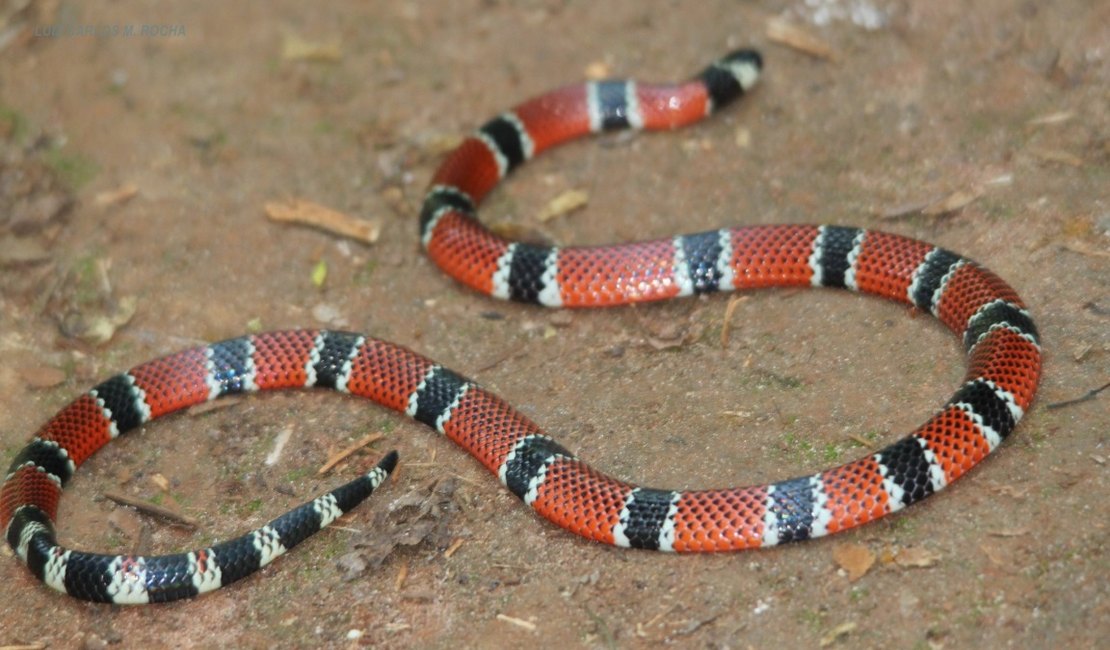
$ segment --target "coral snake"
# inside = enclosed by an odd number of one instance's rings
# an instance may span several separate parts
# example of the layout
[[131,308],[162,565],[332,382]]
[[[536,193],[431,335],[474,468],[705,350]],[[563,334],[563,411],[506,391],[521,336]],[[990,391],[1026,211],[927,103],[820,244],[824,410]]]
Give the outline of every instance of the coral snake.
[[420,239],[433,261],[458,281],[491,296],[553,307],[609,306],[725,290],[803,286],[837,287],[880,296],[930,312],[961,338],[970,360],[966,376],[950,400],[922,426],[893,444],[836,468],[767,485],[715,490],[675,491],[637,487],[595,471],[499,398],[460,375],[399,346],[348,332],[295,330],[241,337],[159,358],[104,381],[51,418],[13,460],[0,492],[0,522],[8,542],[35,576],[53,588],[79,598],[123,604],[169,601],[209,591],[251,574],[361,502],[389,475],[398,458],[392,451],[371,471],[245,535],[195,552],[160,556],[104,555],[69,550],[57,545],[53,523],[62,489],[80,464],[111,439],[162,415],[232,393],[318,386],[361,396],[421,421],[459,444],[539,514],[569,531],[611,545],[680,552],[721,551],[771,546],[835,533],[895,512],[942,489],[979,463],[1010,433],[1031,404],[1040,377],[1041,357],[1037,331],[1022,301],[1008,285],[980,265],[947,250],[901,236],[839,225],[787,225],[736,227],[652,241],[597,247],[553,247],[507,241],[479,224],[475,208],[505,175],[543,150],[578,136],[616,129],[672,129],[698,121],[749,91],[760,75],[763,60],[755,50],[739,50],[715,62],[687,83],[654,85],[627,81],[599,81],[570,86],[536,97],[490,120],[448,155],[434,176],[420,216]]

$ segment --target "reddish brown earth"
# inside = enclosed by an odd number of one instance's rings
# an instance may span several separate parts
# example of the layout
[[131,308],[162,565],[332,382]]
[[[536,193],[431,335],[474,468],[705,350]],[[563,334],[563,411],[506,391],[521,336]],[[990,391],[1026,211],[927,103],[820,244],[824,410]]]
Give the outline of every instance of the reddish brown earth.
[[[826,222],[884,229],[937,243],[979,260],[1010,281],[1030,305],[1044,336],[1047,363],[1038,403],[998,453],[942,495],[878,523],[826,540],[744,554],[680,557],[616,550],[580,540],[537,518],[453,444],[379,408],[329,395],[262,395],[206,414],[168,418],[113,444],[82,468],[62,502],[59,533],[66,544],[104,552],[170,552],[228,538],[335,484],[391,447],[401,450],[403,469],[383,491],[342,523],[245,582],[191,602],[138,609],[85,604],[41,587],[9,552],[0,562],[0,643],[35,647],[276,646],[556,647],[878,647],[1094,647],[1110,636],[1107,557],[1109,393],[1062,409],[1047,408],[1110,382],[1110,49],[1110,7],[1092,2],[826,2],[826,7],[876,7],[884,20],[873,29],[790,2],[554,2],[399,2],[152,3],[120,2],[16,2],[0,27],[0,127],[6,162],[0,237],[27,237],[0,251],[0,449],[10,459],[42,421],[96,381],[156,355],[261,328],[342,325],[411,346],[497,391],[587,461],[619,477],[661,487],[709,487],[783,479],[867,453],[857,436],[881,446],[917,426],[952,393],[964,370],[960,346],[938,323],[881,301],[835,292],[772,291],[753,294],[735,310],[728,345],[719,342],[727,296],[593,312],[556,313],[475,296],[441,274],[419,251],[414,211],[445,144],[520,100],[603,67],[613,75],[665,80],[685,77],[731,47],[754,44],[767,56],[767,77],[756,93],[709,122],[673,134],[608,137],[565,147],[525,167],[487,202],[484,218],[542,231],[558,242],[592,243],[665,236],[739,223]],[[373,247],[264,219],[264,202],[296,196],[383,223]],[[421,519],[430,536],[359,572],[341,560],[397,500],[415,491]],[[767,22],[779,15],[827,42],[836,58],[823,61],[768,39]],[[107,490],[156,501],[200,520],[191,533],[113,506]],[[96,346],[73,335],[133,295],[135,316]],[[590,193],[588,208],[541,225],[535,213],[572,187]],[[323,478],[314,472],[331,454],[378,430],[386,437]],[[283,44],[293,37],[338,47],[331,61],[283,57]],[[874,567],[853,581],[839,563],[854,554],[876,555]],[[35,32],[35,25],[93,25],[93,34]],[[285,428],[293,432],[276,465],[263,464]],[[454,480],[433,501],[419,497],[440,477]],[[97,199],[128,185],[138,190],[130,200]],[[181,27],[143,36],[143,24]],[[328,271],[321,287],[311,277],[322,260]],[[922,214],[947,199],[954,211]]]

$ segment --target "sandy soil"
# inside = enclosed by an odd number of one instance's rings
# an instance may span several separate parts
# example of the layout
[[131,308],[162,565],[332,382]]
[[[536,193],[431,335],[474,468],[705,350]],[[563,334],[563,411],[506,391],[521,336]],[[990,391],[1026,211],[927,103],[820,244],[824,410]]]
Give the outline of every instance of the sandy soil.
[[[121,1],[8,3],[0,43],[0,124],[8,170],[25,180],[4,187],[3,237],[22,236],[17,252],[5,247],[0,282],[0,447],[9,459],[43,420],[96,381],[153,356],[262,327],[345,326],[411,346],[500,393],[582,457],[618,477],[661,487],[707,487],[783,479],[864,454],[859,435],[881,447],[919,424],[951,394],[964,369],[958,343],[936,323],[880,301],[834,292],[762,292],[738,305],[728,346],[719,343],[727,296],[570,315],[497,302],[465,291],[435,269],[418,248],[414,211],[445,144],[523,98],[605,67],[612,75],[664,80],[685,77],[731,47],[753,44],[766,53],[767,80],[751,97],[708,122],[674,134],[610,137],[570,145],[527,166],[491,197],[483,217],[541,231],[555,241],[593,243],[670,235],[735,223],[826,222],[880,228],[935,242],[983,262],[1016,286],[1038,319],[1048,354],[1038,404],[995,456],[943,494],[887,520],[823,541],[746,554],[682,558],[615,550],[578,539],[537,518],[451,443],[380,409],[327,394],[257,396],[221,410],[156,423],[113,444],[82,468],[62,503],[62,541],[102,552],[182,550],[240,533],[350,475],[388,448],[399,448],[405,467],[379,497],[251,580],[194,601],[144,609],[89,605],[45,590],[12,556],[0,560],[0,643],[52,647],[234,646],[615,647],[1093,647],[1110,635],[1107,578],[1108,393],[1068,407],[1046,408],[1110,382],[1110,106],[1110,6],[1091,2],[876,2],[610,2],[378,1],[370,3],[157,3]],[[404,495],[425,494],[443,477],[428,514],[433,535],[362,570],[350,563],[351,547]],[[264,202],[296,196],[382,222],[381,240],[372,247],[264,219]],[[767,39],[767,22],[783,16],[830,44],[836,58],[824,61]],[[157,501],[200,520],[193,533],[114,507],[106,490]],[[589,192],[588,209],[539,225],[534,215],[552,198],[572,187]],[[330,454],[378,430],[386,437],[325,478],[314,473]],[[879,560],[854,582],[837,563],[838,550],[862,547]],[[311,62],[282,54],[297,39],[337,47],[337,56]],[[124,320],[131,296],[135,315],[103,344],[88,343],[90,326]],[[293,433],[276,466],[262,463],[286,428]],[[35,30],[43,24],[93,25],[94,34]],[[957,208],[942,215],[921,213],[947,199]],[[891,561],[907,549],[927,566]],[[322,261],[328,270],[321,287],[312,278]],[[101,196],[132,185],[134,197]],[[180,28],[143,34],[143,24]]]

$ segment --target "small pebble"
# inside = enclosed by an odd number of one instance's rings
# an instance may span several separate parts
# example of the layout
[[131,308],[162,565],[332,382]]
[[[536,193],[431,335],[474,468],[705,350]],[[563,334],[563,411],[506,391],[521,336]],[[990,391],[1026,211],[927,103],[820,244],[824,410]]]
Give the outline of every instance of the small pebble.
[[339,327],[344,327],[348,326],[348,322],[337,307],[328,303],[320,303],[313,307],[311,311],[313,318],[322,323]]

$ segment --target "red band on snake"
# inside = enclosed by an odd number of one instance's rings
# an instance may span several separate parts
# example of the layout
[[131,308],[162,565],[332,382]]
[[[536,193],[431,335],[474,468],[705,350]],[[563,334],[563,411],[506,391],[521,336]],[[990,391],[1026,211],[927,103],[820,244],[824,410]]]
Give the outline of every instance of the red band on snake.
[[165,414],[230,393],[319,386],[364,397],[421,421],[459,444],[540,515],[571,532],[611,545],[682,552],[739,550],[813,538],[846,530],[899,510],[946,487],[985,458],[1011,432],[1031,404],[1040,378],[1041,354],[1037,331],[1022,301],[1009,286],[985,268],[944,249],[901,236],[845,226],[787,225],[743,227],[614,246],[560,248],[510,242],[489,232],[477,221],[476,206],[508,171],[542,151],[574,137],[614,128],[669,129],[695,122],[748,91],[758,79],[763,60],[746,49],[726,56],[683,85],[648,85],[625,80],[571,86],[536,98],[488,122],[449,156],[436,173],[421,215],[421,236],[431,258],[458,281],[491,296],[551,306],[608,306],[716,291],[785,286],[838,287],[883,297],[930,312],[962,339],[970,360],[967,374],[951,399],[929,420],[898,442],[839,467],[767,485],[715,490],[677,491],[638,487],[593,470],[499,398],[456,373],[403,348],[353,333],[299,330],[236,338],[149,362],[99,384],[46,423],[12,463],[0,493],[0,523],[11,546],[37,577],[55,589],[89,600],[123,603],[167,601],[209,591],[252,573],[365,499],[393,469],[397,456],[391,452],[372,471],[238,539],[191,553],[149,557],[82,553],[57,546],[53,523],[62,488],[82,462],[114,437]]

